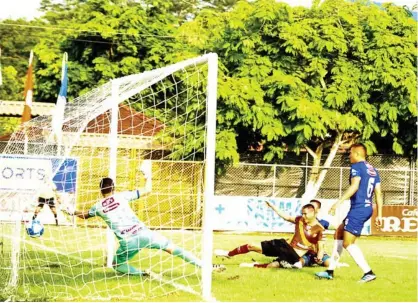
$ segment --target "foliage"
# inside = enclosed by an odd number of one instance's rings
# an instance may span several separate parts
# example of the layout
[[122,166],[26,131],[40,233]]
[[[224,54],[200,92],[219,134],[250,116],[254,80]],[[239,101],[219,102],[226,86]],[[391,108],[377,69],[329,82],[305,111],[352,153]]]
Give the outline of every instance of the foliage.
[[386,4],[380,7],[361,1],[341,1],[335,0],[315,1],[312,8],[292,7],[286,4],[269,0],[247,1],[192,1],[188,7],[181,1],[146,0],[141,2],[126,0],[87,0],[83,1],[69,0],[58,2],[43,0],[44,17],[31,23],[42,27],[22,30],[13,26],[11,33],[1,26],[3,48],[7,40],[9,50],[25,59],[12,64],[3,59],[5,81],[9,82],[7,90],[0,88],[0,96],[17,96],[26,67],[28,50],[35,45],[36,71],[35,99],[54,103],[59,89],[62,52],[69,52],[69,99],[73,98],[111,79],[159,67],[204,53],[215,52],[219,54],[217,157],[226,163],[236,162],[239,154],[248,150],[259,150],[266,162],[273,162],[282,157],[285,151],[301,152],[305,150],[318,159],[333,146],[340,149],[355,141],[365,142],[371,152],[391,152],[410,156],[417,139],[415,129],[416,115],[416,22],[404,8]]
[[[1,21],[0,32],[0,45],[2,49],[1,65],[2,67],[3,85],[0,86],[0,100],[23,100],[24,83],[28,65],[29,56],[30,52],[41,39],[41,29],[30,27],[36,23],[34,22],[29,22],[22,19],[14,20],[6,19]],[[34,63],[36,66],[36,57]]]
[[393,142],[392,149],[397,154],[410,154],[417,136],[410,133],[405,134],[399,131],[399,124],[408,125],[407,129],[412,127],[416,116],[416,23],[402,8],[387,4],[381,9],[374,5],[328,0],[310,9],[299,7],[293,8],[285,4],[262,0],[253,3],[239,2],[232,11],[220,14],[209,11],[202,12],[194,21],[183,26],[185,32],[200,33],[201,40],[183,34],[188,43],[201,51],[207,50],[217,52],[220,56],[222,64],[219,87],[219,128],[237,135],[238,145],[246,148],[263,144],[265,161],[273,161],[283,156],[284,150],[299,152],[303,149],[318,151],[329,148],[336,142],[338,146],[358,140],[365,142],[371,153],[383,149],[376,137],[387,137]]

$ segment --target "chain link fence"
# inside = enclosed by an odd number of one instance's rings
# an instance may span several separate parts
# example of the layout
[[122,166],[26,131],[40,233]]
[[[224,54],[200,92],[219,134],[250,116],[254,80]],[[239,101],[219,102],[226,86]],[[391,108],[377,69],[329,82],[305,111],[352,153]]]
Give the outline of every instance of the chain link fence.
[[[215,191],[215,195],[240,196],[259,196],[289,198],[300,198],[304,193],[308,184],[309,179],[312,173],[316,173],[316,167],[305,165],[285,165],[281,164],[275,165],[241,163],[238,165],[227,169],[225,174],[217,179]],[[417,205],[418,195],[418,174],[416,169],[414,163],[409,163],[388,161],[381,157],[376,158],[371,163],[386,161],[387,163],[386,167],[375,166],[380,173],[381,179],[383,198],[385,205]],[[326,175],[316,197],[326,199],[338,199],[349,185],[350,166],[340,167],[331,167],[326,169]],[[320,167],[318,173],[326,168]],[[389,166],[397,166],[392,168]]]

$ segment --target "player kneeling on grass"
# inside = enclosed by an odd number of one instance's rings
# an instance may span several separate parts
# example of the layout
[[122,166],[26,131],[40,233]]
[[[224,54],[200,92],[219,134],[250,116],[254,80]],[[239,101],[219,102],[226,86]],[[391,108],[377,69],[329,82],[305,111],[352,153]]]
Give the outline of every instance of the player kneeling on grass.
[[240,266],[261,267],[285,267],[287,268],[292,267],[299,268],[316,264],[327,266],[328,262],[329,256],[324,253],[323,248],[324,240],[322,242],[324,227],[317,221],[315,207],[311,204],[307,204],[302,207],[302,216],[293,217],[279,210],[269,202],[265,201],[270,208],[285,220],[295,224],[295,231],[292,239],[289,244],[283,239],[277,239],[261,242],[260,245],[248,244],[243,245],[231,251],[214,250],[217,256],[230,257],[240,254],[244,254],[252,251],[263,254],[270,257],[278,257],[278,259],[268,264],[244,263]]
[[[191,253],[175,245],[165,237],[147,228],[144,223],[140,221],[127,202],[146,196],[151,190],[151,178],[146,176],[146,185],[142,189],[117,193],[114,192],[114,184],[112,178],[103,178],[100,183],[100,188],[103,198],[95,204],[87,211],[75,211],[67,210],[68,214],[76,216],[83,219],[99,216],[103,219],[119,240],[119,247],[113,260],[113,266],[116,271],[127,274],[140,276],[148,274],[126,263],[133,258],[142,248],[159,249],[181,258],[187,262],[201,268],[201,260],[196,257]],[[221,271],[226,268],[222,265],[214,265],[214,270]]]

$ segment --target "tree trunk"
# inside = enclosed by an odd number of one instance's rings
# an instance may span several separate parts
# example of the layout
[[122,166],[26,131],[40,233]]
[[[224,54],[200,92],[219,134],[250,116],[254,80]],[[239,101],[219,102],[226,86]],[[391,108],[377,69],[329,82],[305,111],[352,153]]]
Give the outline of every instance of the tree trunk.
[[329,154],[322,167],[319,167],[323,149],[323,143],[316,149],[315,153],[307,151],[314,157],[314,163],[311,172],[308,184],[307,184],[305,192],[302,197],[303,202],[306,203],[310,200],[316,197],[320,187],[322,184],[328,171],[328,169],[331,165],[342,142],[342,134],[338,134],[335,138]]

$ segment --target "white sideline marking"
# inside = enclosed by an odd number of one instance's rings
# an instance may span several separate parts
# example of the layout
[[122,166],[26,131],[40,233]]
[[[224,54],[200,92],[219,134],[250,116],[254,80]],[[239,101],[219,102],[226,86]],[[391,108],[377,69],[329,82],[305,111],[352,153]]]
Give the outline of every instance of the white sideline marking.
[[384,257],[397,258],[401,259],[410,260],[417,260],[417,258],[412,258],[404,256],[390,255],[384,255],[386,256],[381,256]]

